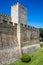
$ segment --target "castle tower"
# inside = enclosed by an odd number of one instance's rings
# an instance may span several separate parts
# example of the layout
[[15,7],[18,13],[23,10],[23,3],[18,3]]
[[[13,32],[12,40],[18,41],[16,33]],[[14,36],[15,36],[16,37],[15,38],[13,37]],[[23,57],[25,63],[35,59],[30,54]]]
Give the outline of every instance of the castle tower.
[[20,57],[22,52],[21,49],[21,31],[20,24],[24,24],[27,25],[27,9],[19,3],[16,4],[11,7],[11,17],[13,24],[16,23],[17,25],[17,38],[19,46],[20,55]]
[[18,24],[22,23],[23,24],[27,24],[27,9],[23,6],[20,4],[18,3],[14,5],[11,7],[11,16],[13,24],[15,23]]

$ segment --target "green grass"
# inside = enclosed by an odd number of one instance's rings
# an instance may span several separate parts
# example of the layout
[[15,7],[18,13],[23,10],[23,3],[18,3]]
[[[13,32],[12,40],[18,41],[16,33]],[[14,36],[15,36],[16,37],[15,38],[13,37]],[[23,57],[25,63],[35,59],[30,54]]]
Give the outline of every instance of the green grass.
[[31,61],[28,63],[21,62],[21,60],[19,60],[15,62],[14,62],[11,64],[8,65],[43,65],[43,49],[40,50],[31,55]]

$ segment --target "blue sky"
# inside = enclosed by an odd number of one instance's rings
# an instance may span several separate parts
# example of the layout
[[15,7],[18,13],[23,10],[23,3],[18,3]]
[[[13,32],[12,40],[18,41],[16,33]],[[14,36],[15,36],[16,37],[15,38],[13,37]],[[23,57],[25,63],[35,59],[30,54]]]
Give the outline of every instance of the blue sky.
[[43,28],[43,0],[0,0],[0,13],[5,13],[3,14],[12,15],[10,14],[11,12],[11,5],[13,5],[18,2],[19,2],[27,8],[28,12],[28,25],[33,26],[40,28]]

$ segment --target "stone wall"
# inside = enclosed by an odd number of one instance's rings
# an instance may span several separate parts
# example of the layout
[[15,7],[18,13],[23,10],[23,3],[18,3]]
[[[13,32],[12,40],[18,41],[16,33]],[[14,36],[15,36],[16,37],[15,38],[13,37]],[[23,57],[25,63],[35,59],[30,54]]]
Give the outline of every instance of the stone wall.
[[29,27],[31,26],[21,24],[20,27],[20,40],[21,46],[25,46],[34,44],[38,44],[39,42],[39,29],[38,29],[34,27]]
[[0,23],[0,50],[2,46],[4,49],[5,47],[10,46],[10,47],[14,46],[18,46],[17,35],[17,25],[16,24],[13,26],[12,26],[8,24]]
[[0,23],[0,65],[4,65],[3,64],[12,62],[16,60],[20,57],[19,47],[17,39],[17,24],[13,25],[15,26],[8,24],[4,23]]
[[7,64],[11,63],[11,62],[15,61],[20,58],[20,55],[18,46],[16,47],[11,48],[13,47],[9,48],[8,46],[7,49],[0,50],[0,65],[2,65],[6,63]]
[[3,22],[10,24],[8,23],[11,22],[11,17],[4,14],[0,14],[0,23],[4,23]]
[[30,45],[22,47],[22,55],[29,54],[31,54],[35,52],[40,49],[40,44],[32,44],[34,45]]
[[12,25],[9,23],[10,24],[4,23],[0,23],[0,65],[4,65],[3,64],[12,62],[20,58],[23,54],[27,54],[32,53],[39,49],[40,48],[39,41],[39,30],[36,28],[25,25],[21,24],[16,24]]

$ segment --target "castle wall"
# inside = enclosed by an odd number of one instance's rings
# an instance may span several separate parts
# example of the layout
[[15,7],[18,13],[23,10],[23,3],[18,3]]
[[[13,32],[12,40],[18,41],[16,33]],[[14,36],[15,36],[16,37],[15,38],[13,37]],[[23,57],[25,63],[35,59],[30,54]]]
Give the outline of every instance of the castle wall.
[[1,24],[0,27],[0,46],[1,46],[5,48],[7,46],[17,46],[17,25],[13,26],[7,25],[8,24],[4,25],[6,24]]
[[21,44],[21,46],[23,46],[35,44],[39,43],[39,35],[38,37],[39,33],[39,30],[36,28],[31,27],[26,25],[22,25],[21,23],[20,29],[20,33],[21,39],[20,38]]
[[30,45],[22,47],[22,55],[28,54],[32,54],[33,53],[40,49],[40,44],[33,44],[31,45]]
[[0,14],[0,23],[4,23],[4,22],[9,24],[10,21],[11,23],[11,17],[4,14]]
[[9,48],[7,49],[0,50],[0,65],[4,65],[5,63],[5,65],[15,61],[20,58],[19,48],[17,47],[12,47],[14,48],[10,47],[12,48],[7,47]]
[[17,27],[17,38],[19,46],[19,49],[20,55],[27,53],[29,54],[30,53],[34,52],[40,48],[39,39],[39,29],[38,29],[34,27],[29,26],[22,24],[18,24]]
[[31,30],[26,28],[24,24],[24,27],[21,27],[21,46],[25,46],[29,45],[30,42]]
[[1,23],[0,24],[0,65],[3,65],[4,63],[8,63],[12,62],[16,60],[20,57],[19,47],[17,39],[17,24],[16,24],[13,26],[9,24]]
[[1,57],[0,62],[1,64],[0,65],[3,65],[5,63],[9,63],[14,61],[18,59],[23,55],[21,54],[27,54],[32,53],[40,48],[39,41],[39,30],[35,28],[33,28],[29,26],[21,24],[15,24],[13,25],[15,26],[11,25],[11,23],[8,24],[4,23],[0,23],[0,59]]

